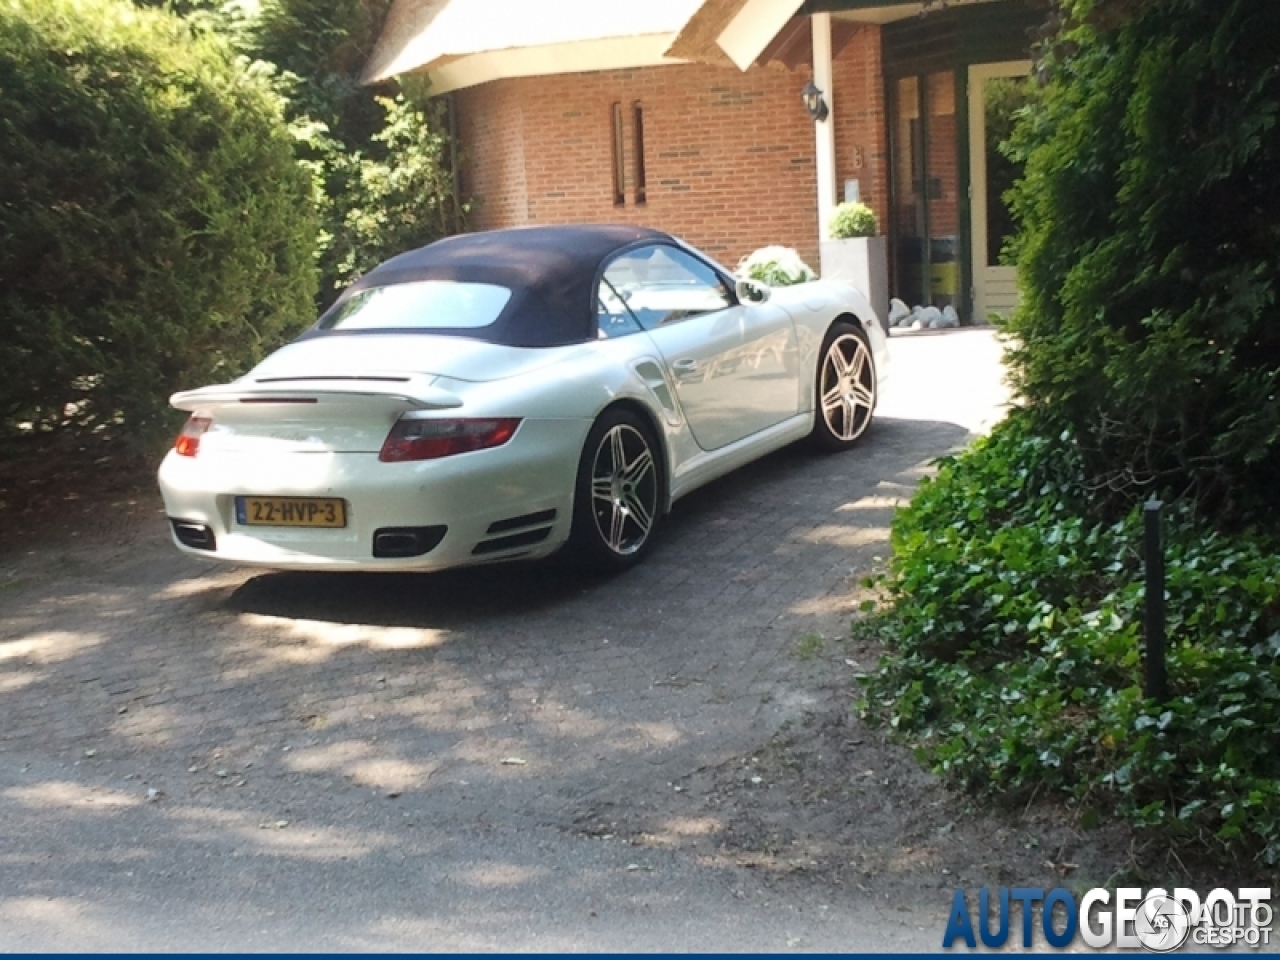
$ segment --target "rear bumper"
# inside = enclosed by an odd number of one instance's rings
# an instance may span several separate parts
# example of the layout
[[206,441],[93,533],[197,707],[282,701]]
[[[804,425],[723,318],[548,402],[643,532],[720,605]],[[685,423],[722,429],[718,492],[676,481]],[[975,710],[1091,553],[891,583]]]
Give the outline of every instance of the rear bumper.
[[[325,570],[435,570],[483,562],[549,555],[569,537],[573,491],[580,454],[590,420],[525,420],[511,441],[501,447],[429,461],[382,464],[375,453],[324,453],[234,454],[182,457],[171,451],[159,470],[159,483],[169,519],[207,528],[213,549],[192,545],[192,537],[173,532],[174,544],[185,553],[225,562],[276,569]],[[347,502],[347,525],[338,529],[249,526],[236,521],[236,496],[340,497]],[[411,556],[375,556],[375,534],[383,533],[382,546],[397,542],[385,538],[386,531],[427,530],[422,545],[434,540],[438,526],[446,530],[423,554]]]

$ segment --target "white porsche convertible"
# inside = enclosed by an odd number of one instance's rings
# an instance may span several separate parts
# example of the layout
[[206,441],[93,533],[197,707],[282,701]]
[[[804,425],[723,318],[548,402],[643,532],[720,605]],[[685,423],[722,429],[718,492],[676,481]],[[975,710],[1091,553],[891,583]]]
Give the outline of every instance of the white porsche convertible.
[[185,552],[229,562],[273,568],[340,570],[430,570],[550,554],[565,546],[597,568],[624,568],[644,556],[672,502],[704,483],[804,437],[824,450],[840,451],[856,443],[870,425],[886,360],[884,333],[864,295],[848,286],[820,281],[774,290],[740,279],[670,235],[634,227],[560,226],[460,235],[393,258],[358,280],[314,326],[235,382],[175,394],[171,404],[191,415],[160,469],[160,484],[175,543]]

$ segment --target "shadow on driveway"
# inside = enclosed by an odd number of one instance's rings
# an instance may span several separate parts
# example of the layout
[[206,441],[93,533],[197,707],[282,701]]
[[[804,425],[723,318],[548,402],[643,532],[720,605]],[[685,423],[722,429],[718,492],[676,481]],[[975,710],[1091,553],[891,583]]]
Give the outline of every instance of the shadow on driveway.
[[[790,446],[682,498],[664,522],[654,552],[639,569],[617,576],[591,576],[558,561],[507,563],[427,574],[281,572],[254,575],[233,593],[226,605],[237,612],[365,625],[450,627],[550,611],[583,597],[613,590],[633,591],[623,583],[663,584],[664,596],[672,593],[669,573],[674,567],[692,590],[698,590],[697,578],[731,577],[787,544],[787,538],[822,516],[847,528],[868,528],[871,520],[887,521],[891,514],[833,516],[850,492],[896,478],[917,465],[928,448],[944,452],[965,442],[965,429],[945,423],[879,419],[861,446],[842,455],[814,454],[803,443]],[[806,576],[802,551],[787,555],[796,580]]]

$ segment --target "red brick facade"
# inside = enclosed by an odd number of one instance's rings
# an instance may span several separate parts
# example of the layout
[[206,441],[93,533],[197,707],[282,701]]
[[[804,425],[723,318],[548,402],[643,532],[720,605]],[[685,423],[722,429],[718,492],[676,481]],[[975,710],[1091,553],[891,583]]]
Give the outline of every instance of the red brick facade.
[[[472,223],[478,230],[535,223],[614,222],[650,225],[681,236],[731,267],[751,250],[774,242],[794,247],[816,268],[818,237],[813,127],[798,94],[810,77],[809,68],[755,67],[744,73],[732,68],[689,64],[493,81],[455,94],[464,160],[463,190],[477,201]],[[845,46],[834,66],[837,163],[838,195],[846,179],[859,178],[862,195],[886,223],[888,174],[879,29],[867,26]],[[613,103],[622,106],[626,202],[614,204]],[[633,106],[642,108],[646,202],[637,204]]]
[[859,180],[861,199],[876,211],[882,232],[887,232],[889,211],[889,157],[887,130],[885,84],[882,74],[881,38],[879,27],[867,25],[861,27],[833,61],[834,109],[830,122],[835,125],[837,200],[843,200],[845,180]]

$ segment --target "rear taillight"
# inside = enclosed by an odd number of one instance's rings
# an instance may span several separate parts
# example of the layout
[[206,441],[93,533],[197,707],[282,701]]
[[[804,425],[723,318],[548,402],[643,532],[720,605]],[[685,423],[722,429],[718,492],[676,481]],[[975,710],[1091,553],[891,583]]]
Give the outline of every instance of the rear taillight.
[[201,436],[207,432],[211,426],[212,420],[208,417],[192,416],[187,421],[175,441],[175,451],[182,456],[195,457],[198,451]]
[[378,458],[384,462],[397,462],[433,459],[500,446],[510,440],[521,422],[519,418],[475,419],[424,419],[405,416],[395,424],[383,445]]

